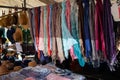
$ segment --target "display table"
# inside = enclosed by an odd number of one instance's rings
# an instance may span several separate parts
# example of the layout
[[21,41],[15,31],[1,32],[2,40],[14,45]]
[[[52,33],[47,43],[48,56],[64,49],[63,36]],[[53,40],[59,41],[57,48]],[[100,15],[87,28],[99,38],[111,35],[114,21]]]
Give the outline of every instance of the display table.
[[[10,74],[0,76],[0,80],[85,80],[85,77],[83,75],[72,73],[71,71],[67,70],[60,69],[56,67],[52,64],[48,64],[44,65],[38,65],[35,67],[26,67],[18,71],[9,73]],[[65,71],[63,72],[60,71]]]

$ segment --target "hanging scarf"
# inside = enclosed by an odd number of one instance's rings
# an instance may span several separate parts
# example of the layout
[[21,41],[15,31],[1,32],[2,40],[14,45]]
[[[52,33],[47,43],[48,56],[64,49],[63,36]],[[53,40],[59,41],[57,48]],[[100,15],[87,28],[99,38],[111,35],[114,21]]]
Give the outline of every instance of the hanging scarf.
[[97,52],[99,57],[99,58],[103,59],[102,58],[106,59],[106,52],[105,43],[103,29],[103,9],[102,0],[96,0],[95,14],[95,42],[96,46],[95,44]]
[[94,33],[95,29],[94,31],[95,27],[94,23],[95,19],[94,21],[95,17],[94,19],[95,9],[95,5],[94,0],[89,0],[89,24],[90,34],[91,40],[92,54],[92,58],[93,62],[92,62],[94,67],[99,67],[98,55],[95,48],[95,31]]
[[4,27],[3,31],[4,35],[3,33],[3,38],[7,39],[6,40],[6,43],[10,42],[9,41],[8,36],[7,38],[7,34],[8,28]]
[[89,19],[89,1],[87,0],[83,0],[84,10],[84,34],[85,46],[85,50],[86,56],[89,62],[90,61],[91,63],[91,58],[92,54],[91,47],[90,35],[89,24],[88,17]]
[[57,13],[55,12],[57,12],[56,8],[56,4],[54,4],[52,10],[52,59],[55,60],[59,60],[58,53],[57,49],[58,51],[57,47],[58,48],[57,46],[56,35],[56,17]]
[[23,29],[22,32],[23,39],[23,43],[31,43],[31,38],[30,29]]
[[48,52],[48,42],[47,33],[48,35],[47,30],[47,8],[48,7],[44,6],[44,53],[46,57],[48,54],[47,50]]
[[38,10],[38,36],[40,33],[40,23],[41,11],[41,7],[38,7],[37,12]]
[[37,40],[39,40],[38,27],[38,17],[39,19],[38,12],[38,8],[36,8],[34,9],[35,17],[34,15],[35,25],[35,34],[36,44],[38,48],[39,41]]
[[55,16],[56,20],[55,27],[56,25],[55,32],[56,32],[55,37],[56,35],[57,48],[58,54],[57,54],[59,58],[60,62],[64,62],[62,61],[65,60],[62,46],[62,41],[61,36],[62,38],[61,33],[61,10],[62,12],[61,4],[54,4],[56,5],[55,9],[56,11],[55,15],[56,14]]
[[[34,27],[33,19],[33,15],[32,10],[30,10],[28,11],[29,15],[29,21],[30,25],[29,23],[30,27],[30,32],[32,40],[34,44],[35,47],[34,38],[35,39],[33,25]],[[36,49],[37,48],[35,48],[35,49]]]
[[66,58],[68,58],[68,49],[69,51],[71,47],[75,44],[77,44],[77,41],[74,39],[73,38],[70,33],[68,29],[67,28],[66,20],[65,13],[66,8],[65,3],[66,2],[62,2],[61,6],[62,4],[62,12],[61,16],[62,24],[62,38],[63,44],[63,48],[65,55]]
[[83,56],[85,57],[84,46],[84,38],[83,37],[84,31],[83,27],[84,29],[84,20],[83,22],[84,18],[83,9],[83,5],[81,0],[75,0],[77,1],[78,9],[79,13],[78,11],[78,32],[80,45],[80,48]]
[[49,31],[50,37],[50,50],[52,50],[52,16],[53,12],[52,14],[53,9],[53,5],[50,5],[50,11],[49,22],[50,23],[49,26],[50,33]]
[[48,43],[47,47],[48,45],[48,56],[51,56],[52,55],[52,51],[50,49],[50,6],[48,4],[47,9],[47,25],[46,23],[47,31]]
[[113,63],[115,59],[116,55],[115,46],[115,33],[113,27],[113,22],[111,12],[111,5],[110,0],[103,0],[103,4],[104,8],[103,7],[104,14],[103,12],[104,18],[103,20],[105,21],[103,21],[104,27],[105,38],[106,46],[105,45],[107,53],[107,57],[110,63]]
[[39,12],[40,8],[40,7],[36,8],[34,10],[35,16],[34,14],[35,26],[35,41],[37,42],[35,42],[38,54],[38,58],[40,59],[40,53],[38,47],[39,49],[39,31],[40,25],[39,21],[40,19],[40,15],[37,14],[41,12]]
[[35,31],[35,19],[34,21],[35,16],[34,9],[32,9],[31,12],[31,17],[30,15],[31,19],[31,31],[33,35],[32,35],[35,48],[35,51],[38,51],[36,43],[36,39],[35,34],[36,36]]
[[[66,3],[66,20],[68,29],[71,33],[71,27],[70,22],[71,24],[70,19],[70,14],[71,10],[69,9],[71,9],[70,0],[67,0]],[[72,48],[71,46],[70,53],[72,60],[76,59],[76,55],[75,57],[73,46]]]
[[77,56],[79,63],[82,67],[85,65],[85,62],[82,56],[82,54],[80,50],[79,40],[78,35],[78,12],[77,5],[74,0],[72,3],[71,1],[71,32],[73,37],[77,42],[78,43],[73,45],[75,55]]
[[15,28],[11,27],[12,28],[8,28],[7,33],[7,37],[8,39],[12,44],[16,42],[15,41],[13,37],[13,35],[15,32]]
[[41,7],[41,11],[40,20],[40,29],[39,32],[40,30],[39,35],[39,50],[44,51],[44,7]]

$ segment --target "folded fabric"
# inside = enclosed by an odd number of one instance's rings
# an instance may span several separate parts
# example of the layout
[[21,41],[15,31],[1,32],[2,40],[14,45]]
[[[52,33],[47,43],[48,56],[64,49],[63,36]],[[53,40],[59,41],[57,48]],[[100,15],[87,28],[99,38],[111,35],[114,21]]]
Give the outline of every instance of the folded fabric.
[[31,77],[29,77],[27,78],[23,80],[35,80],[35,78]]
[[62,76],[66,76],[71,74],[72,72],[66,69],[62,69],[58,68],[55,70],[55,74],[56,73]]
[[46,80],[71,80],[71,79],[63,77],[53,73],[49,74],[46,78],[48,79]]

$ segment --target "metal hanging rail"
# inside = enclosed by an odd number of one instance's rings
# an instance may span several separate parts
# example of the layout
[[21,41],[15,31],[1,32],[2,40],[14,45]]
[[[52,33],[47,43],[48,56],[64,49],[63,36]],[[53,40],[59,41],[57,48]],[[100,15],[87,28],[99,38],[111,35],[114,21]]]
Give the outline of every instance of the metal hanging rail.
[[[0,5],[0,8],[13,8],[13,9],[17,7],[11,6],[4,6]],[[18,7],[17,8],[17,9],[23,9],[23,7]],[[30,8],[25,8],[28,9]]]
[[[26,0],[24,0],[23,5],[22,3],[22,7],[17,7],[17,8],[17,9],[21,9],[21,11],[18,11],[15,13],[19,13],[23,10],[28,10],[30,8],[26,8]],[[4,6],[0,5],[1,8],[11,8],[15,9],[16,7],[16,5],[15,7],[11,6]],[[10,15],[15,14],[13,13],[9,14],[1,16],[0,17],[0,18]]]
[[[2,18],[9,15],[13,15],[14,13],[10,13],[12,14],[8,14],[6,15],[0,16],[0,18]],[[17,11],[16,13],[20,13],[22,11]]]

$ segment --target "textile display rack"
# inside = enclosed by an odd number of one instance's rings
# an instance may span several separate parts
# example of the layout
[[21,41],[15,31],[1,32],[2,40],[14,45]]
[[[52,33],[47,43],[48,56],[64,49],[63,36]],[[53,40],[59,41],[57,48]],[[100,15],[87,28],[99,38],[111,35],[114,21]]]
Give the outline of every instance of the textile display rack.
[[[15,66],[11,68],[11,67],[6,66],[10,71],[15,69],[14,68],[14,67],[19,66],[23,68],[16,74],[25,74],[20,76],[24,76],[24,80],[25,78],[30,77],[31,73],[36,75],[31,76],[33,78],[46,78],[44,74],[41,76],[37,74],[36,73],[41,73],[40,66],[45,67],[50,63],[51,65],[56,67],[53,72],[54,72],[60,76],[69,75],[69,73],[73,72],[81,74],[85,76],[85,77],[89,77],[98,79],[102,79],[102,78],[106,80],[110,78],[106,76],[113,74],[111,73],[115,73],[116,77],[117,78],[119,74],[120,66],[120,57],[119,59],[120,53],[120,14],[120,10],[119,6],[120,0],[114,1],[116,0],[62,0],[62,2],[57,2],[57,0],[34,0],[39,2],[40,1],[45,3],[45,5],[33,6],[29,6],[31,1],[29,0],[21,0],[17,2],[21,3],[22,1],[22,7],[12,6],[6,6],[0,5],[0,8],[6,8],[11,9],[11,12],[7,14],[4,14],[5,10],[2,16],[0,16],[1,23],[0,26],[0,31],[4,33],[1,37],[6,39],[6,42],[2,45],[10,43],[13,44],[19,43],[17,47],[16,46],[16,50],[21,48],[19,46],[23,47],[22,48],[18,53],[22,54],[21,58],[22,59],[18,60],[19,55],[14,54],[15,58],[14,56],[15,61],[11,61]],[[16,73],[10,73],[10,74],[0,77],[1,79]],[[1,70],[1,67],[4,62],[3,58],[1,58],[1,63],[2,61],[0,68]],[[35,68],[31,68],[28,66],[33,66],[31,67],[38,66]],[[10,15],[12,19],[7,20]],[[74,80],[70,75],[70,80]],[[9,59],[9,57],[6,59],[11,60],[11,56]],[[8,36],[12,35],[12,39]],[[12,14],[12,9],[16,10],[15,11],[14,10]],[[23,11],[24,15],[21,15]],[[16,24],[13,22],[16,20]],[[9,53],[13,53],[10,50]],[[24,68],[29,68],[29,70],[28,70]],[[27,73],[28,71],[28,75],[23,73]],[[18,75],[14,76],[18,78]],[[9,21],[11,21],[10,24],[9,26]],[[37,67],[39,71],[36,70]],[[114,77],[113,75],[109,77]],[[16,19],[14,19],[16,16],[17,15]],[[12,29],[14,29],[13,33]],[[42,69],[43,71],[46,69]],[[33,70],[35,70],[35,73],[34,72]],[[70,70],[71,72],[67,71]],[[19,33],[16,32],[18,31]],[[35,56],[30,56],[33,55]],[[23,71],[25,70],[26,72]],[[104,77],[105,74],[105,79]]]

